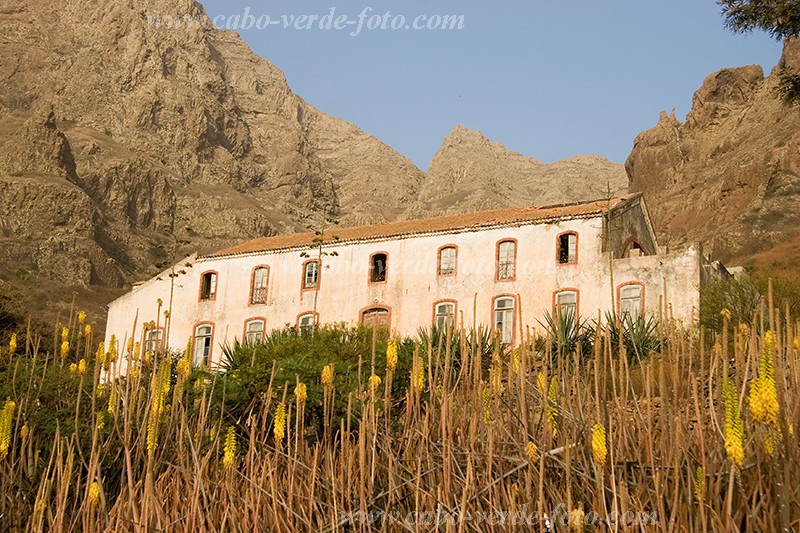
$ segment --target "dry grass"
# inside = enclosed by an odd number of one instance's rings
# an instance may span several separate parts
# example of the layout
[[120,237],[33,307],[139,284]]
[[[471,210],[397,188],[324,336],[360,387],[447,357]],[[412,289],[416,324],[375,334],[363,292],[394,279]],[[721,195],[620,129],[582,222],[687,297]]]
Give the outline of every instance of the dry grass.
[[[518,351],[495,353],[489,373],[459,331],[468,358],[457,374],[451,370],[449,349],[434,350],[430,362],[417,361],[404,400],[390,402],[391,370],[350,397],[347,416],[335,419],[329,407],[338,391],[326,386],[324,432],[316,437],[304,430],[305,404],[296,383],[271,383],[265,406],[244,420],[230,422],[213,417],[212,380],[190,382],[185,366],[166,382],[168,359],[155,360],[97,392],[101,364],[91,366],[85,375],[73,374],[90,392],[69,401],[83,402],[91,435],[80,439],[74,427],[63,427],[47,442],[26,423],[26,413],[39,394],[37,379],[17,385],[9,424],[8,455],[0,459],[0,530],[11,531],[428,531],[437,527],[449,531],[541,531],[546,513],[560,530],[669,531],[795,531],[800,529],[800,451],[797,434],[800,324],[776,310],[762,312],[748,327],[726,323],[725,335],[712,346],[701,332],[665,327],[666,343],[662,352],[631,368],[626,357],[612,351],[608,332],[598,331],[593,354],[550,367],[524,343]],[[750,390],[767,354],[772,358],[778,413],[772,422],[756,422],[750,410]],[[67,364],[21,341],[11,357],[6,346],[0,354],[9,370],[22,358],[46,359],[49,365]],[[565,516],[591,518],[642,516],[648,524],[560,525]],[[737,387],[733,406],[722,401],[725,381]],[[741,436],[742,462],[729,454]],[[90,338],[74,345],[81,355],[89,352]],[[774,324],[771,343],[765,343],[765,324]],[[743,417],[738,436],[733,417]],[[117,363],[106,360],[113,375]],[[381,520],[381,512],[397,520]]]

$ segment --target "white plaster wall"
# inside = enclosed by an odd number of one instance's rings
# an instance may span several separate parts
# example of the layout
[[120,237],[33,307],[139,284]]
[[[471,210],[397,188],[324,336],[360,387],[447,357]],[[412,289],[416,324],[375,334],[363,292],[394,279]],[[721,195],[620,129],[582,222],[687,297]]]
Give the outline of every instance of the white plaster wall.
[[[434,301],[445,299],[456,300],[458,318],[463,317],[463,325],[491,324],[493,300],[497,295],[520,295],[524,324],[534,327],[546,311],[552,311],[554,290],[572,288],[580,289],[580,313],[584,316],[597,316],[597,311],[611,309],[612,290],[608,255],[601,253],[602,221],[600,217],[589,219],[574,219],[555,224],[536,224],[325,247],[327,252],[335,250],[339,256],[323,258],[317,309],[322,324],[336,322],[358,323],[361,310],[378,304],[391,308],[391,329],[400,335],[412,335],[432,322]],[[188,272],[175,278],[172,319],[168,343],[171,349],[182,350],[197,324],[205,322],[215,325],[211,362],[219,362],[221,344],[243,337],[244,323],[252,317],[265,317],[268,330],[296,324],[297,316],[313,310],[314,291],[301,291],[303,249],[230,258],[188,258],[178,266]],[[644,281],[647,312],[657,314],[665,277],[674,317],[688,321],[699,304],[699,256],[695,249],[679,255],[639,257],[614,261],[614,286],[630,281]],[[140,340],[142,323],[156,319],[158,299],[169,302],[170,278],[164,273],[160,281],[153,279],[110,304],[106,340],[114,333],[123,347],[125,338],[131,336],[134,318],[138,310],[136,341]],[[497,241],[509,238],[518,240],[516,281],[495,281],[495,257]],[[577,265],[558,265],[556,257],[556,236],[566,230],[579,233]],[[267,304],[248,306],[252,268],[260,265],[270,266]],[[454,277],[437,277],[437,249],[450,243],[458,246],[457,271]],[[388,253],[387,282],[376,284],[368,283],[370,255],[376,252]],[[199,303],[198,299],[201,274],[209,270],[218,271],[216,299]],[[191,269],[182,265],[191,261]]]

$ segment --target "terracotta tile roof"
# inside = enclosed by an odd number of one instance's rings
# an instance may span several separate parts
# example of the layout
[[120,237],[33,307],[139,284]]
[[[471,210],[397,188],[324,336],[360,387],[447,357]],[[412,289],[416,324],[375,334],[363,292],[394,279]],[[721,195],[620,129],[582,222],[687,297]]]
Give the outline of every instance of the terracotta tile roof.
[[[608,200],[604,199],[589,202],[540,207],[526,206],[461,214],[454,214],[422,219],[405,220],[366,226],[331,228],[331,233],[339,237],[338,243],[349,243],[361,241],[480,228],[485,228],[520,223],[542,223],[554,220],[576,218],[584,218],[600,214],[610,206],[615,207],[635,196],[629,195]],[[259,238],[208,254],[200,257],[215,258],[305,247],[310,246],[315,236],[314,232],[307,232]]]

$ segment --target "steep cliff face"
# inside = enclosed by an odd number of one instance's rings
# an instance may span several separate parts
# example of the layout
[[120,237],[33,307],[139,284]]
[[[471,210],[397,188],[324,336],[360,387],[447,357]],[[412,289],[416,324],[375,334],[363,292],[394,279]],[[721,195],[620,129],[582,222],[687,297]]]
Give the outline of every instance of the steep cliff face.
[[545,205],[597,199],[627,191],[627,180],[623,166],[596,155],[582,155],[548,164],[506,149],[501,143],[491,142],[480,132],[458,125],[447,136],[432,161],[428,173],[429,180],[422,188],[420,200],[427,208],[436,211],[466,211],[527,204]]
[[245,238],[304,228],[303,215],[322,202],[341,214],[343,223],[385,220],[398,217],[402,207],[416,196],[424,174],[404,157],[352,125],[319,112],[291,92],[281,72],[265,60],[255,56],[235,33],[186,26],[180,29],[156,28],[147,17],[160,13],[204,17],[200,4],[185,0],[160,0],[146,3],[128,2],[0,0],[0,22],[5,37],[0,43],[0,209],[3,215],[0,227],[5,244],[0,261],[19,268],[21,257],[29,258],[24,268],[49,277],[54,272],[68,283],[121,285],[123,280],[148,274],[152,264],[164,259],[178,240],[188,248],[208,249]]
[[699,240],[704,241],[716,256],[730,262],[744,261],[751,258],[774,259],[791,251],[800,251],[800,107],[787,107],[776,94],[779,70],[785,65],[793,69],[800,67],[800,42],[795,40],[785,43],[783,56],[771,75],[765,78],[759,66],[725,69],[709,76],[694,96],[692,109],[683,123],[663,111],[656,127],[639,134],[626,164],[631,190],[645,192],[655,224],[661,233],[662,242],[673,245]]

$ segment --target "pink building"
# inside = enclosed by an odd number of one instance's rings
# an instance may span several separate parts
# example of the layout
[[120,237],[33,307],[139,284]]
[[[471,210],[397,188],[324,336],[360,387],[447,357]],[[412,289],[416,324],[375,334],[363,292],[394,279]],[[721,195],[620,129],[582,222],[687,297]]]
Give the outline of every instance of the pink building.
[[[131,336],[150,352],[161,346],[181,351],[190,337],[194,340],[196,361],[219,362],[222,344],[235,340],[259,340],[271,329],[286,327],[311,328],[316,323],[383,324],[399,335],[414,335],[418,328],[436,323],[499,328],[505,341],[514,344],[520,341],[522,325],[535,326],[545,313],[559,309],[589,316],[613,309],[620,313],[657,314],[662,303],[667,301],[676,320],[693,321],[699,306],[699,287],[708,267],[697,246],[673,254],[660,250],[642,196],[631,195],[609,200],[545,207],[529,206],[357,227],[325,229],[322,246],[315,245],[315,233],[290,234],[256,239],[208,254],[190,256],[172,268],[141,284],[109,305],[106,343],[113,333],[122,347]],[[171,307],[168,319],[163,312]]]

